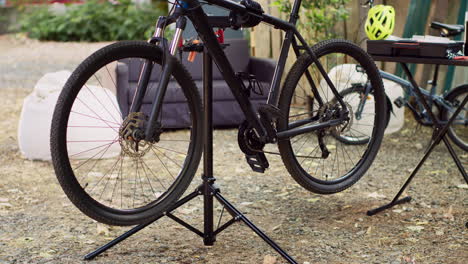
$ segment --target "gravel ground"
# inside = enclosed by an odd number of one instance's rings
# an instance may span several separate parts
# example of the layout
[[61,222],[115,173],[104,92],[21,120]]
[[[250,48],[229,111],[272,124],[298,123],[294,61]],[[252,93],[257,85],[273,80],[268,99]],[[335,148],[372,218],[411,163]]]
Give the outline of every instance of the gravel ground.
[[[386,136],[378,157],[369,171],[354,187],[335,195],[323,196],[310,193],[295,183],[285,170],[279,157],[269,155],[271,167],[265,174],[258,174],[251,171],[237,146],[235,130],[216,130],[215,135],[215,174],[223,194],[278,243],[301,263],[467,263],[468,229],[464,227],[468,219],[467,186],[444,147],[438,146],[422,168],[407,191],[414,199],[411,203],[399,206],[372,217],[365,216],[366,211],[391,199],[422,155],[431,133],[429,128],[417,128],[411,116],[407,116],[404,128],[399,132]],[[80,263],[84,255],[128,229],[101,225],[84,216],[68,201],[57,182],[50,163],[25,160],[18,151],[16,130],[23,97],[31,90],[38,78],[47,72],[74,68],[84,57],[105,44],[37,42],[20,37],[0,36],[0,99],[2,104],[0,124],[4,131],[0,138],[0,263]],[[284,263],[279,256],[242,224],[236,224],[218,236],[214,246],[205,247],[200,238],[168,219],[162,219],[90,263]],[[202,208],[199,200],[192,202],[178,211],[178,215],[200,227]],[[466,167],[468,160],[468,154],[456,149]],[[200,183],[198,176],[192,187]]]

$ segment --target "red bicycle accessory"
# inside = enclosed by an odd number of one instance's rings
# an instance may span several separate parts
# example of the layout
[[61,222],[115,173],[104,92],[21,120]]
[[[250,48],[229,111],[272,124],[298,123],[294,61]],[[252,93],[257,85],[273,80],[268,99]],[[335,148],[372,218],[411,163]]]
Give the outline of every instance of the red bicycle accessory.
[[223,44],[224,42],[224,29],[219,29],[216,31],[216,35],[219,43]]

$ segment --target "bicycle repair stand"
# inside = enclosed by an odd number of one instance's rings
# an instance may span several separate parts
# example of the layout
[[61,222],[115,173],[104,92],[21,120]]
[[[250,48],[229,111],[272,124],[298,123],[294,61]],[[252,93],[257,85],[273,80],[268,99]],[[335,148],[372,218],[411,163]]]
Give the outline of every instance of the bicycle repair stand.
[[[426,150],[425,154],[410,175],[404,184],[391,202],[380,207],[367,211],[367,215],[371,216],[399,204],[406,203],[411,201],[411,196],[409,196],[399,199],[400,196],[407,187],[420,168],[432,152],[442,139],[463,177],[467,180],[466,172],[461,162],[458,158],[454,150],[446,136],[447,131],[468,100],[468,96],[465,96],[464,100],[458,107],[447,123],[443,125],[438,121],[425,99],[406,64],[407,63],[400,63],[414,89],[417,96],[418,96],[433,122],[434,129],[433,140],[432,142]],[[465,224],[468,228],[468,223]]]
[[[210,55],[204,50],[202,45],[197,51],[203,52],[203,81],[204,129],[204,150],[203,154],[204,162],[204,171],[202,175],[202,184],[193,192],[178,201],[163,214],[160,215],[153,220],[149,222],[136,226],[110,242],[84,257],[85,260],[90,260],[131,236],[164,216],[168,217],[189,230],[203,238],[204,245],[210,246],[214,244],[217,235],[237,221],[243,222],[286,260],[290,263],[298,263],[282,249],[271,239],[257,227],[221,195],[219,187],[214,184],[215,180],[213,173],[213,136],[212,113],[212,70],[213,64]],[[171,212],[200,195],[203,195],[204,205],[204,228],[203,232],[194,227],[171,213]],[[213,215],[213,198],[215,198],[223,207],[218,223],[218,227],[214,230]],[[232,219],[219,226],[224,211],[224,207],[232,217]]]

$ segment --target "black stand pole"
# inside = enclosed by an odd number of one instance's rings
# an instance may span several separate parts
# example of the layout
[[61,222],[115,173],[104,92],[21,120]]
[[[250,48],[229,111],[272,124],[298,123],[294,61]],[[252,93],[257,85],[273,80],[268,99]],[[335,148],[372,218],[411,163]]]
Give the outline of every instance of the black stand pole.
[[[203,85],[204,125],[204,172],[202,176],[202,184],[193,192],[178,201],[166,212],[150,222],[138,225],[110,242],[84,257],[85,260],[90,260],[131,236],[164,216],[166,216],[203,238],[204,245],[213,245],[216,240],[216,235],[220,233],[235,222],[242,221],[253,231],[284,258],[287,262],[296,264],[297,262],[256,226],[222,196],[218,187],[214,184],[215,180],[213,173],[213,136],[212,113],[212,60],[209,54],[205,51],[203,54]],[[204,205],[204,228],[203,232],[194,227],[171,213],[175,210],[199,195],[203,195]],[[224,224],[214,229],[213,214],[213,197],[225,208],[232,218]]]
[[213,100],[212,95],[212,60],[206,49],[203,53],[203,94],[204,116],[204,148],[203,152],[204,160],[203,159],[204,167],[204,172],[202,176],[203,181],[204,209],[204,245],[213,245],[216,239],[213,230],[213,192],[210,187],[214,183],[215,179],[213,176],[213,136],[212,113],[212,104]]
[[437,133],[437,135],[434,141],[432,141],[425,154],[399,191],[391,202],[380,207],[367,211],[367,215],[371,216],[376,214],[382,211],[390,208],[398,204],[405,203],[411,201],[411,197],[409,196],[399,199],[404,190],[405,190],[421,167],[432,152],[435,147],[443,140],[449,152],[463,177],[467,180],[466,172],[461,162],[458,158],[454,150],[446,136],[447,131],[468,100],[468,96],[465,97],[462,103],[458,107],[447,123],[443,126],[440,124],[425,100],[425,99],[407,66],[405,63],[401,63],[403,68],[417,95],[423,104],[424,107],[429,114],[433,122],[434,128]]

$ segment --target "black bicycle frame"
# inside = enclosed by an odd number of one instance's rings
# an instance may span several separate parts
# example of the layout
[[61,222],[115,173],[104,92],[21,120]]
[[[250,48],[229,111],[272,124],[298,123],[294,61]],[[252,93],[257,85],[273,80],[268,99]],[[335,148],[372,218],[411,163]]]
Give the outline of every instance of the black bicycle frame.
[[[173,14],[163,22],[158,22],[157,31],[161,31],[160,24],[168,25],[177,21],[179,17],[187,16],[194,26],[205,47],[218,67],[223,77],[244,113],[247,120],[261,141],[269,143],[273,141],[268,137],[267,132],[260,119],[242,88],[241,81],[237,78],[235,73],[214,33],[213,28],[224,28],[229,27],[229,17],[210,17],[205,14],[198,0],[184,0],[184,7],[177,5]],[[305,50],[309,55],[337,99],[343,109],[347,108],[338,92],[310,47],[294,26],[299,18],[298,13],[302,0],[295,0],[290,17],[289,22],[279,19],[264,13],[260,14],[248,9],[243,5],[229,0],[203,0],[207,2],[222,7],[226,9],[255,17],[266,23],[286,32],[278,62],[275,69],[268,97],[267,104],[277,107],[279,98],[281,78],[284,72],[286,62],[291,43],[297,56],[301,55],[299,50]],[[169,78],[175,57],[167,55],[163,67],[151,114],[149,120],[149,124],[145,130],[146,140],[150,140],[156,128],[156,121]],[[336,125],[344,119],[344,115],[340,118],[317,124],[309,124],[299,123],[290,125],[288,130],[277,133],[275,140],[289,138],[296,135]],[[151,72],[147,71],[142,73],[136,95],[135,100],[139,102],[146,92],[145,86]],[[319,104],[323,104],[316,87],[308,70],[306,75]],[[131,110],[140,109],[137,102],[136,106],[132,105]],[[147,62],[144,69],[151,69]],[[301,45],[297,45],[297,40]]]

